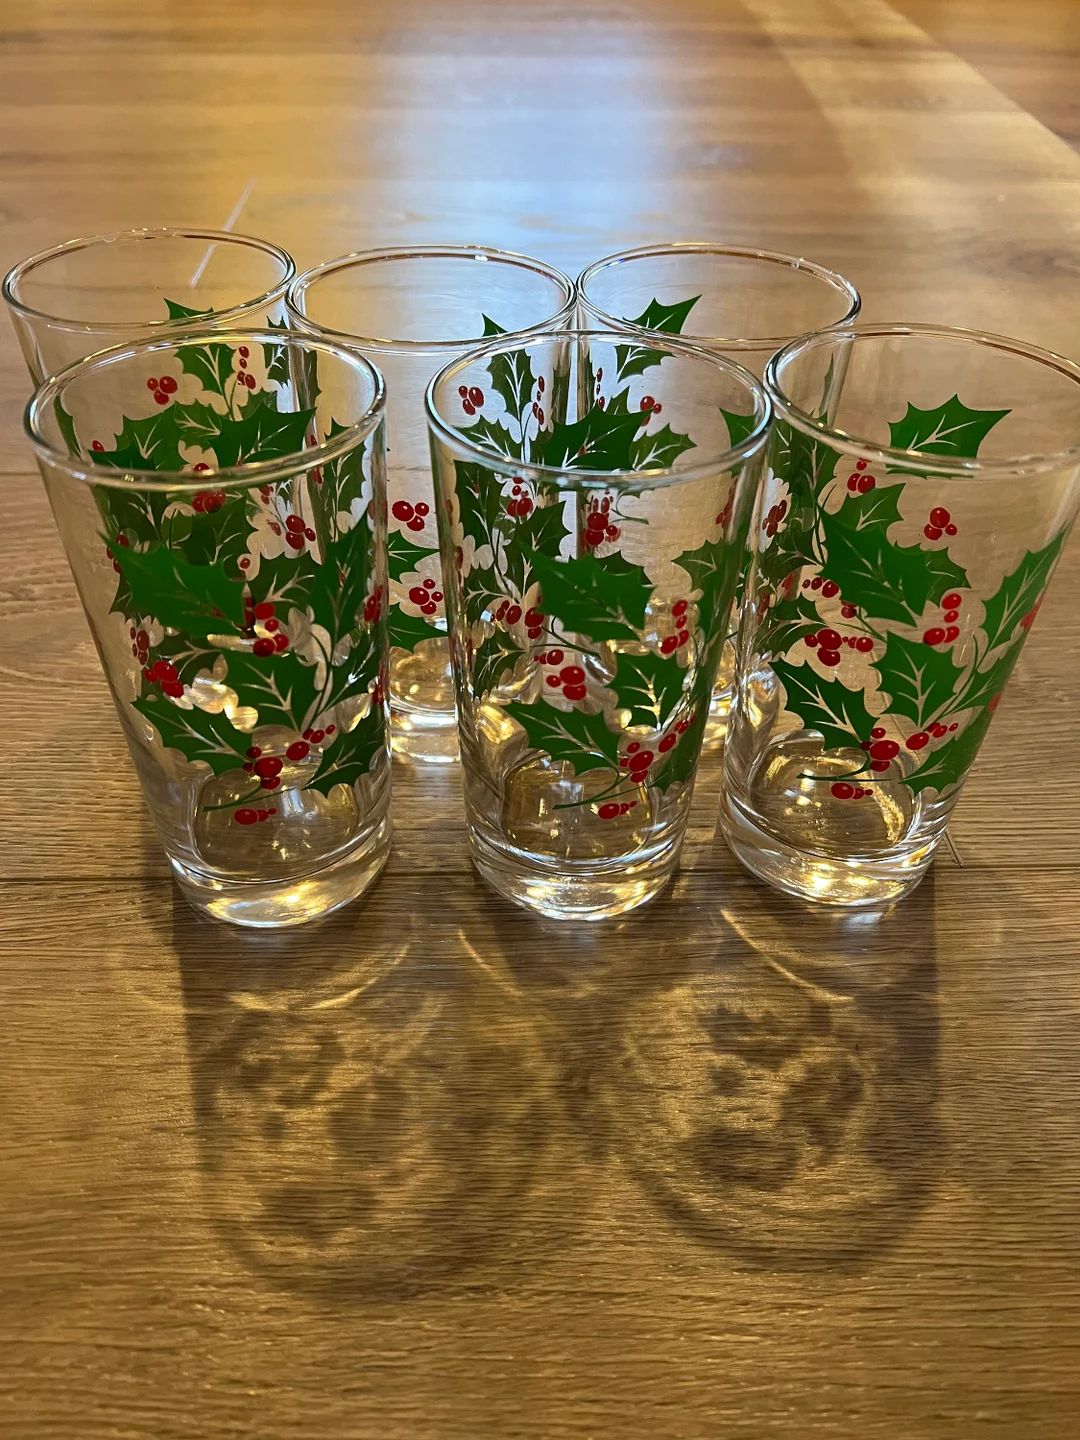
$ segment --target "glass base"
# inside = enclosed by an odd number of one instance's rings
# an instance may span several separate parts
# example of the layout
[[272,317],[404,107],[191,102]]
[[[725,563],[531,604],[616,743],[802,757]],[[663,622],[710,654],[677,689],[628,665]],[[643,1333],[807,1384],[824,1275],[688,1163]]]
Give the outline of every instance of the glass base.
[[844,858],[796,848],[774,837],[755,823],[728,792],[722,799],[720,820],[723,834],[734,855],[753,875],[787,894],[819,903],[845,907],[878,907],[892,903],[911,892],[924,878],[939,840],[931,839],[887,857],[853,856]]
[[730,685],[714,689],[710,704],[709,714],[703,738],[703,747],[717,749],[723,746],[726,737],[732,697]]
[[528,866],[511,854],[494,847],[472,831],[469,838],[472,857],[478,872],[497,892],[517,904],[551,918],[597,921],[621,915],[651,901],[664,889],[676,869],[679,846],[670,846],[659,856],[650,856],[606,873],[594,871],[574,874],[572,870],[549,871],[535,865]]
[[429,764],[456,764],[460,757],[456,713],[451,712],[399,707],[391,703],[391,744],[394,755]]
[[390,852],[391,822],[388,816],[358,845],[326,867],[301,876],[271,881],[236,881],[210,875],[170,856],[170,864],[182,893],[195,910],[212,918],[243,927],[275,929],[299,925],[321,918],[360,897],[370,887],[386,863]]

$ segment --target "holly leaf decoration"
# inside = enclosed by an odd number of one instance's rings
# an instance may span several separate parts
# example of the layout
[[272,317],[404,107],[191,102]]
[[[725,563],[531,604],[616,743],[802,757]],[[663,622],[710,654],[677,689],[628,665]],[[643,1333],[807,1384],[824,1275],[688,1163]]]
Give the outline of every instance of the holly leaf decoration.
[[600,560],[591,554],[579,558],[559,560],[539,553],[532,556],[532,573],[541,586],[543,608],[570,629],[592,639],[638,639],[653,590],[643,569],[625,560],[621,554],[615,553]]
[[[492,356],[488,363],[488,370],[493,388],[503,400],[509,413],[517,419],[521,417],[531,403],[535,380],[529,355],[525,350],[520,348],[512,352]],[[489,317],[484,315],[484,337],[506,333]]]
[[156,728],[164,747],[178,751],[187,761],[206,763],[216,776],[240,767],[251,737],[238,731],[223,713],[212,714],[197,708],[186,710],[152,690],[135,699],[131,704]]
[[[224,395],[226,383],[233,377],[233,352],[229,345],[216,342],[210,342],[203,344],[182,344],[177,351],[181,367],[184,373],[194,376],[204,390],[214,394]],[[166,301],[172,312],[173,302]],[[188,312],[193,315],[199,312]]]
[[679,556],[675,562],[688,573],[693,589],[701,593],[698,606],[702,629],[709,635],[718,631],[730,608],[742,556],[742,552],[721,536]]
[[922,729],[954,699],[964,672],[962,667],[955,664],[950,651],[936,649],[918,640],[911,640],[896,632],[888,632],[884,652],[873,664],[879,675],[882,690],[889,698],[891,711],[908,719],[918,729]]
[[112,543],[109,547],[129,588],[136,614],[157,617],[165,626],[199,637],[225,633],[231,628],[239,629],[243,622],[242,586],[227,578],[217,565],[192,565],[177,553],[158,547],[140,553]]
[[[290,380],[287,346],[270,343],[264,343],[262,347],[267,380],[287,385]],[[270,318],[267,328],[271,330],[288,330],[288,321],[276,322]]]
[[207,441],[221,466],[229,466],[272,458],[279,458],[302,450],[306,444],[308,432],[315,415],[314,409],[278,411],[275,394],[268,392],[253,393],[238,419],[223,418],[218,434]]
[[104,522],[107,538],[113,539],[122,534],[127,538],[149,543],[156,537],[157,528],[156,519],[148,510],[146,493],[133,487],[123,486],[97,486],[94,493]]
[[[364,463],[366,446],[357,444],[343,455],[322,467],[324,490],[328,493],[332,509],[349,512],[354,501],[361,498],[365,481]],[[332,440],[349,428],[331,419],[326,438]]]
[[1027,553],[1016,568],[1004,578],[997,591],[985,603],[983,627],[987,636],[989,650],[1010,639],[1019,623],[1035,606],[1046,586],[1051,572],[1069,533],[1066,527],[1041,550]]
[[248,498],[246,492],[231,492],[220,510],[211,512],[197,513],[188,518],[191,526],[190,536],[183,542],[184,556],[192,563],[228,567],[228,573],[235,573],[235,563],[246,551],[251,528],[248,512]]
[[211,310],[191,308],[165,297],[164,302],[166,306],[169,318],[173,320],[202,319],[213,314]]
[[504,632],[498,631],[487,638],[476,651],[473,669],[475,690],[478,696],[482,696],[497,686],[505,675],[512,674],[523,653],[511,636]]
[[308,782],[309,786],[326,795],[337,785],[343,784],[350,787],[369,773],[377,757],[387,752],[387,730],[385,713],[381,706],[373,705],[370,711],[350,730],[339,736],[337,742],[325,753],[319,770],[313,779]]
[[1003,691],[1023,647],[1025,636],[1020,634],[1005,650],[1001,651],[997,659],[983,670],[972,673],[965,687],[950,706],[947,713],[952,714],[986,705]]
[[805,729],[821,733],[825,750],[858,747],[863,739],[868,738],[875,721],[866,708],[861,691],[851,690],[838,680],[821,678],[809,665],[796,666],[784,661],[775,661],[772,668],[785,688],[787,710],[798,716]]
[[820,521],[828,556],[827,569],[830,578],[839,585],[845,601],[865,611],[868,615],[905,624],[915,623],[931,601],[938,601],[950,588],[967,588],[967,572],[953,561],[946,550],[925,551],[918,546],[891,545],[886,535],[889,520],[864,521],[858,529],[849,523],[851,515],[846,502],[839,512],[821,512]]
[[630,466],[635,470],[669,467],[681,454],[695,448],[695,443],[687,435],[674,432],[668,424],[655,433],[642,435],[632,442],[630,448]]
[[265,600],[284,603],[300,607],[305,604],[309,588],[319,568],[311,552],[305,551],[298,553],[289,551],[276,558],[260,557],[258,576],[250,582],[253,597],[256,601]]
[[921,410],[910,403],[902,420],[890,422],[890,443],[895,448],[921,451],[933,454],[974,457],[989,431],[1009,414],[1009,410],[981,410],[967,408],[956,395],[935,409]]
[[987,709],[973,718],[962,730],[928,756],[916,771],[905,777],[905,782],[916,794],[930,788],[942,793],[960,782],[974,761],[992,717]]
[[687,672],[674,659],[650,653],[640,654],[620,653],[617,658],[617,668],[612,684],[620,708],[631,711],[628,726],[662,730],[682,699]]
[[813,602],[801,593],[788,599],[780,601],[766,613],[765,621],[759,631],[760,638],[758,644],[764,653],[779,657],[809,634],[816,633],[823,625]]
[[461,524],[466,534],[470,535],[478,546],[489,543],[503,510],[504,501],[503,490],[504,479],[490,468],[469,463],[455,462],[456,492],[459,499]]
[[169,471],[181,471],[185,463],[179,448],[182,437],[175,412],[176,407],[170,406],[142,419],[124,418],[122,428],[111,451],[91,451],[89,457],[95,464],[121,469],[149,469]]
[[504,553],[504,567],[506,578],[519,596],[524,593],[537,554],[542,554],[553,558],[558,555],[564,538],[569,534],[565,524],[562,500],[560,496],[551,505],[538,505],[523,519],[516,522],[509,536]]
[[[189,403],[175,404],[162,414],[169,414],[175,422],[180,441],[188,445],[207,450],[214,450],[214,442],[221,433],[224,426],[233,423],[227,413],[216,409],[210,404],[200,401],[194,401]],[[207,475],[207,483],[211,482],[212,476]]]
[[[680,334],[684,324],[694,306],[701,297],[697,296],[667,306],[654,297],[638,318],[622,317],[629,323],[642,329],[671,334]],[[616,346],[615,353],[620,379],[627,379],[660,364],[665,357],[665,353],[645,346],[622,345]]]
[[618,765],[618,737],[607,728],[602,715],[585,713],[579,710],[561,711],[540,700],[533,704],[510,702],[504,710],[525,729],[530,747],[547,754],[554,760],[569,763],[577,776],[601,768],[617,769]]
[[551,433],[538,442],[538,457],[541,463],[566,469],[595,470],[627,470],[633,467],[631,447],[643,419],[643,414],[616,413],[610,409],[594,408],[581,419],[569,424],[556,424]]
[[325,627],[335,643],[357,629],[370,586],[374,555],[373,535],[365,524],[339,535],[327,545],[322,562],[316,569],[310,588],[308,603],[316,621]]
[[[82,455],[82,451],[79,444],[74,419],[64,407],[59,397],[54,403],[54,413],[58,429],[68,449],[69,456],[74,457]],[[95,453],[91,450],[88,457],[93,458]]]
[[498,578],[492,567],[474,567],[462,578],[462,598],[465,614],[471,621],[476,622],[484,618],[492,603],[497,602],[503,597]]
[[745,415],[735,412],[729,412],[721,407],[720,412],[724,419],[727,426],[730,446],[734,447],[742,443],[752,432],[757,422],[753,414]]
[[389,577],[393,580],[400,580],[403,575],[414,572],[422,561],[436,553],[434,548],[419,545],[409,540],[402,532],[394,531],[388,535],[387,541]]
[[522,458],[522,445],[501,421],[482,416],[469,426],[460,428],[461,435],[481,447],[490,447],[510,460],[518,460]]
[[389,615],[389,643],[391,647],[411,652],[422,642],[440,638],[441,632],[424,617],[408,614],[399,604],[390,606]]
[[899,500],[904,488],[903,484],[888,484],[877,486],[866,493],[848,494],[836,514],[837,522],[854,533],[873,528],[884,530],[900,519]]
[[315,666],[303,663],[291,650],[263,657],[244,651],[227,651],[227,683],[236,692],[240,706],[251,706],[257,710],[259,725],[276,724],[301,732],[310,722],[311,712],[318,694]]

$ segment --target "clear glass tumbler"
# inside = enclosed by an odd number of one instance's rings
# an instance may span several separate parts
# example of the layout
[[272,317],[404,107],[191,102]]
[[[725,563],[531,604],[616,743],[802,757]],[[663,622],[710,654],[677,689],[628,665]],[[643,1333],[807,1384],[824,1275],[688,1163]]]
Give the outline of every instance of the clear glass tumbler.
[[723,828],[734,853],[757,875],[791,894],[842,905],[876,905],[908,893],[925,874],[1020,652],[1080,504],[1080,365],[1004,337],[929,326],[860,326],[849,332],[803,337],[769,362],[766,378],[775,409],[768,473],[753,530],[753,554],[738,642],[738,675],[727,740]]
[[275,245],[243,235],[203,229],[140,229],[69,241],[20,261],[6,276],[1,289],[29,370],[36,383],[96,351],[141,339],[168,337],[196,324],[201,330],[284,325],[284,294],[296,271],[292,257]]
[[385,540],[384,389],[379,373],[360,356],[325,343],[275,330],[198,333],[99,352],[47,381],[29,405],[26,425],[146,799],[179,886],[196,909],[249,927],[293,925],[319,916],[362,894],[386,861],[390,837]]
[[[636,327],[650,333],[680,334],[687,340],[738,361],[760,378],[770,356],[799,335],[852,323],[860,312],[861,300],[856,288],[843,276],[805,258],[750,248],[707,242],[683,242],[648,246],[608,256],[587,267],[578,279],[579,305],[583,325],[610,328]],[[706,743],[722,740],[727,723],[734,666],[734,640],[745,570],[737,588],[731,617],[725,617],[727,639],[712,703]]]
[[[628,333],[566,331],[524,341],[502,341],[444,367],[427,392],[458,709],[467,821],[473,857],[482,875],[503,895],[550,916],[602,920],[655,897],[674,871],[683,838],[727,613],[744,552],[746,530],[761,469],[769,407],[758,381],[735,363],[674,341],[650,340],[646,373],[620,374],[620,354],[638,339]],[[528,434],[524,459],[509,458],[494,441],[478,442],[464,403],[474,390],[496,390],[508,375],[520,376],[538,409],[552,396],[555,403]]]
[[[472,350],[486,338],[503,332],[515,337],[570,323],[574,304],[573,282],[552,267],[520,255],[470,246],[429,246],[358,253],[327,262],[301,275],[290,290],[289,301],[294,326],[356,349],[379,365],[386,377],[388,393],[389,568],[391,587],[391,690],[394,752],[421,761],[443,763],[457,759],[457,733],[435,519],[429,446],[424,416],[424,392],[434,373],[453,358]],[[508,373],[496,389],[473,387],[463,404],[477,442],[490,440],[518,454],[535,419],[522,375]]]

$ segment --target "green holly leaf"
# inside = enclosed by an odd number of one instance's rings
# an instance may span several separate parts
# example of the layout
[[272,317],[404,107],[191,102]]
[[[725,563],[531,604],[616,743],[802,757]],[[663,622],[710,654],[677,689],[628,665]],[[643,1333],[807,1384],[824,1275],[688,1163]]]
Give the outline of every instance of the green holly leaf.
[[409,615],[400,605],[394,604],[389,609],[389,643],[391,647],[411,652],[422,642],[440,638],[442,632],[428,621],[425,617]]
[[764,621],[760,628],[758,644],[763,653],[778,657],[782,656],[793,646],[803,640],[805,636],[817,632],[823,625],[813,602],[801,593],[779,602],[767,612]]
[[163,625],[199,637],[228,632],[230,628],[240,628],[243,622],[243,590],[241,585],[227,578],[216,565],[192,565],[179,554],[161,547],[139,552],[110,543],[110,549],[131,592],[132,602],[138,614],[157,618]]
[[1034,607],[1042,594],[1068,534],[1066,527],[1041,550],[1027,553],[1016,568],[1004,578],[997,591],[986,601],[983,625],[988,641],[987,649],[991,650],[1011,638],[1020,622]]
[[500,518],[504,514],[503,477],[487,467],[463,462],[455,462],[455,486],[459,502],[461,523],[465,533],[471,536],[478,546],[489,543]]
[[551,505],[537,505],[527,517],[515,522],[505,545],[503,559],[506,578],[519,596],[524,593],[537,553],[553,558],[558,556],[563,540],[569,533],[565,524],[562,497],[557,497]]
[[438,552],[433,548],[412,543],[402,532],[394,531],[389,534],[387,542],[389,575],[392,580],[400,580],[403,575],[414,572],[422,561]]
[[174,663],[184,683],[190,683],[201,670],[211,670],[220,652],[217,647],[200,646],[193,643],[189,637],[178,632],[166,631],[161,640],[154,646],[150,663],[155,659],[165,659]]
[[611,684],[617,696],[619,708],[631,711],[628,726],[642,726],[654,730],[661,730],[682,700],[687,673],[674,659],[650,653],[642,654],[620,653],[617,658],[616,674]]
[[[291,379],[288,361],[288,350],[286,346],[272,343],[264,343],[262,347],[267,380],[276,383],[287,384]],[[276,322],[269,318],[267,328],[271,330],[289,330],[288,321]]]
[[504,707],[506,712],[524,728],[531,748],[547,754],[554,760],[569,763],[577,776],[601,768],[618,769],[618,737],[606,727],[602,714],[590,714],[577,710],[561,711],[542,701],[531,704],[512,702]]
[[248,497],[246,492],[234,492],[228,494],[224,504],[219,510],[175,518],[186,520],[190,528],[189,536],[181,542],[176,531],[165,537],[172,548],[181,543],[185,559],[194,564],[227,567],[229,574],[237,573],[235,563],[246,551],[252,527],[248,515]]
[[473,667],[474,686],[477,696],[483,696],[498,685],[505,676],[512,674],[524,653],[507,632],[497,631],[485,640],[476,651]]
[[474,567],[462,578],[462,601],[465,614],[473,623],[483,619],[493,603],[503,598],[499,580],[492,567]]
[[185,463],[179,448],[181,437],[176,411],[177,407],[169,406],[143,419],[124,418],[122,428],[112,451],[91,451],[89,457],[95,464],[121,469],[148,469],[166,471],[181,471]]
[[[58,428],[67,447],[69,456],[74,457],[83,455],[78,439],[74,419],[64,407],[59,397],[54,403],[54,412]],[[93,458],[95,452],[89,451],[89,457]]]
[[950,789],[961,781],[974,761],[992,718],[989,711],[984,710],[973,718],[962,730],[927,757],[917,770],[905,778],[904,783],[916,793],[933,788],[940,794]]
[[93,491],[104,522],[106,539],[111,540],[122,534],[130,540],[150,543],[157,535],[156,519],[147,508],[146,493],[133,487],[122,486],[114,487],[99,486]]
[[541,554],[532,557],[533,576],[539,581],[542,593],[542,608],[559,619],[565,626],[593,640],[612,639],[638,639],[653,590],[643,569],[626,561],[621,554],[615,553],[601,560],[591,554],[576,559],[560,560]]
[[304,551],[297,554],[290,550],[276,558],[260,557],[258,576],[250,581],[253,598],[257,601],[265,600],[301,607],[306,606],[308,594],[319,568],[311,552]]
[[227,667],[227,683],[236,692],[240,706],[251,706],[258,711],[260,725],[275,724],[301,731],[310,723],[312,709],[318,694],[315,666],[304,663],[292,650],[261,657],[248,651],[226,651]]
[[730,446],[735,447],[744,441],[752,432],[757,422],[754,414],[746,415],[735,412],[729,412],[721,407],[720,412],[727,425]]
[[522,445],[501,421],[482,416],[468,427],[461,427],[459,433],[477,446],[492,448],[511,461],[522,459]]
[[[535,377],[528,352],[520,348],[512,352],[494,355],[487,364],[492,386],[503,400],[509,413],[517,419],[521,417],[531,403],[535,382]],[[505,333],[490,317],[484,315],[484,337],[493,336]]]
[[[648,304],[640,316],[634,318],[622,317],[630,323],[643,329],[670,334],[680,334],[684,324],[694,306],[701,297],[698,295],[672,305],[665,305],[655,298]],[[615,350],[620,379],[625,379],[659,365],[665,357],[665,353],[642,346],[620,345]]]
[[[175,421],[180,441],[188,445],[202,449],[213,450],[215,440],[221,435],[223,427],[234,423],[226,412],[219,411],[209,404],[199,401],[181,404],[174,404],[169,412]],[[212,475],[207,475],[207,484],[212,483]]]
[[183,344],[177,351],[182,370],[196,378],[204,390],[210,393],[223,395],[226,384],[233,376],[233,354],[230,345],[214,342],[202,344]]
[[857,606],[870,616],[906,624],[916,623],[930,601],[938,601],[950,588],[967,588],[967,572],[953,561],[946,550],[926,551],[917,546],[892,545],[886,535],[888,521],[864,524],[860,530],[851,526],[847,500],[838,513],[821,512],[820,520],[827,555],[826,572],[839,586],[846,602]]
[[956,696],[964,670],[955,664],[949,651],[936,649],[918,640],[912,640],[895,631],[886,636],[884,653],[872,664],[879,674],[882,691],[889,697],[891,711],[910,720],[917,729],[922,729]]
[[986,705],[1003,691],[1022,649],[1026,635],[1022,633],[1012,644],[999,653],[999,657],[984,669],[971,673],[964,688],[956,697],[946,713],[952,714]]
[[968,409],[956,395],[935,409],[921,410],[909,403],[903,419],[890,423],[890,443],[895,448],[922,451],[933,454],[973,457],[977,455],[980,445],[992,428],[1009,414],[1009,410],[986,410]]
[[388,751],[388,733],[384,709],[375,705],[351,730],[340,735],[336,743],[325,753],[318,773],[307,785],[326,795],[337,785],[342,784],[351,787],[370,772],[377,758]]
[[590,470],[630,470],[633,464],[631,447],[644,417],[640,414],[616,413],[609,409],[592,408],[581,420],[568,424],[556,424],[551,433],[538,442],[538,455],[541,463],[567,469]]
[[680,555],[675,562],[689,574],[693,589],[700,592],[698,607],[701,626],[707,635],[718,633],[729,612],[743,551],[722,537],[705,542],[698,548]]
[[190,762],[206,763],[216,776],[240,767],[251,737],[236,730],[223,713],[212,714],[197,708],[186,710],[152,690],[133,701],[133,707],[154,725],[165,747],[177,751]]
[[769,448],[769,464],[774,474],[787,482],[795,505],[801,497],[819,496],[834,477],[840,453],[778,420],[773,426]]
[[668,467],[681,455],[695,447],[695,443],[687,435],[674,432],[668,424],[653,434],[645,434],[633,441],[630,447],[630,468],[637,470]]
[[368,593],[374,566],[374,541],[370,529],[364,524],[338,536],[327,544],[321,564],[316,567],[310,588],[307,602],[317,623],[324,626],[335,643],[357,630]]
[[863,739],[868,738],[875,721],[866,708],[861,691],[850,690],[837,679],[824,680],[808,665],[795,666],[785,661],[774,661],[772,667],[785,689],[787,710],[799,717],[805,728],[822,734],[825,750],[858,747]]
[[278,411],[274,393],[260,392],[252,394],[238,419],[223,417],[219,432],[207,442],[223,467],[282,457],[301,451],[305,446],[309,429],[316,412],[312,409]]
[[855,533],[874,528],[884,531],[900,519],[899,500],[904,488],[903,484],[890,484],[877,487],[866,493],[848,494],[836,514],[838,524]]
[[[362,496],[365,479],[364,465],[366,445],[357,444],[345,454],[322,467],[323,487],[319,487],[313,483],[315,490],[322,488],[330,508],[345,512],[350,511],[353,502]],[[331,440],[349,428],[331,419],[326,439]]]
[[203,319],[213,314],[212,310],[202,309],[195,309],[169,299],[165,297],[164,302],[167,308],[168,316],[172,320]]

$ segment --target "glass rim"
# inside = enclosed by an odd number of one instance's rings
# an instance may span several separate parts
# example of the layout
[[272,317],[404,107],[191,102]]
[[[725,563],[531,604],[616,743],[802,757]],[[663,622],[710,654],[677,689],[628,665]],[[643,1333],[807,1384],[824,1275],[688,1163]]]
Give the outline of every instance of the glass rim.
[[[431,380],[425,390],[425,409],[431,433],[461,458],[482,464],[486,469],[506,471],[542,482],[562,481],[561,488],[570,488],[565,479],[572,476],[576,488],[597,486],[608,488],[645,484],[655,489],[703,478],[732,468],[762,450],[768,437],[772,415],[771,399],[760,381],[737,361],[672,337],[657,337],[653,345],[678,357],[703,362],[740,380],[755,403],[755,424],[743,440],[709,459],[684,467],[665,466],[635,470],[575,470],[569,467],[512,459],[495,450],[469,441],[442,416],[435,400],[437,386],[453,383],[454,375],[492,356],[524,348],[522,341],[502,335],[492,342],[446,364]],[[527,337],[525,346],[548,341],[575,341],[596,339],[613,344],[620,340],[639,342],[642,331],[585,330],[568,328]]]
[[[461,349],[494,338],[528,336],[558,326],[571,314],[578,298],[575,282],[562,271],[544,261],[511,250],[470,244],[433,244],[386,247],[352,252],[320,262],[294,277],[287,289],[286,304],[288,312],[318,333],[339,343],[403,354]],[[507,265],[511,268],[527,270],[557,284],[565,293],[565,300],[550,316],[527,327],[502,333],[499,337],[468,336],[457,339],[430,339],[416,340],[362,335],[322,323],[306,313],[302,307],[302,298],[315,283],[331,274],[357,266],[418,259],[443,259],[483,261]]]
[[[42,383],[25,408],[23,426],[35,456],[72,478],[108,488],[187,493],[209,488],[237,489],[276,482],[339,459],[368,438],[383,418],[387,394],[382,372],[362,355],[336,344],[293,331],[256,329],[239,331],[190,331],[186,334],[103,350],[75,362]],[[193,473],[130,468],[122,469],[86,463],[53,445],[44,435],[42,422],[73,382],[108,366],[161,352],[175,352],[185,345],[210,343],[300,346],[327,354],[365,375],[372,385],[372,398],[363,415],[332,436],[291,454]]]
[[273,242],[242,233],[196,227],[152,227],[127,229],[115,232],[75,238],[37,252],[17,262],[4,276],[0,293],[11,310],[22,317],[46,322],[54,328],[76,333],[99,333],[125,335],[152,332],[174,333],[190,327],[199,317],[152,319],[132,321],[77,320],[38,309],[18,297],[17,288],[31,271],[59,257],[98,246],[133,240],[180,239],[242,245],[272,256],[282,265],[284,274],[278,283],[266,291],[220,310],[206,312],[201,318],[227,321],[251,308],[272,304],[283,297],[296,275],[296,263],[289,253]]
[[1076,442],[1060,450],[1046,453],[1027,453],[1003,459],[951,456],[884,445],[853,434],[819,420],[786,396],[783,381],[783,369],[810,351],[845,340],[854,343],[864,339],[913,338],[957,342],[1001,351],[1053,370],[1080,386],[1080,364],[1047,349],[992,332],[926,323],[867,323],[860,325],[810,333],[792,340],[768,360],[763,379],[777,419],[782,419],[810,438],[828,443],[832,449],[921,475],[964,477],[1034,473],[1057,470],[1080,462],[1080,423]]
[[[708,241],[675,241],[646,245],[612,253],[593,262],[580,272],[577,281],[579,301],[592,317],[619,328],[626,328],[651,335],[660,333],[608,313],[587,295],[587,285],[595,276],[608,267],[638,260],[683,254],[716,256],[758,261],[806,274],[828,285],[833,291],[847,299],[848,309],[844,315],[821,329],[830,330],[851,324],[861,312],[862,298],[855,285],[839,272],[807,258],[756,247]],[[792,339],[791,335],[748,337],[702,335],[694,333],[680,337],[698,344],[749,352],[780,349]]]

